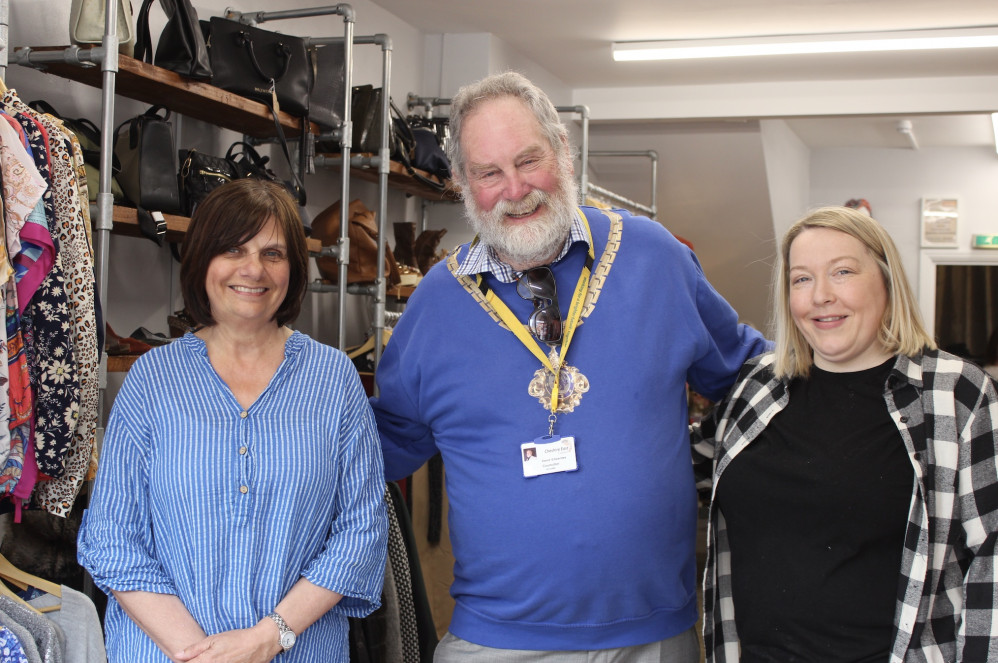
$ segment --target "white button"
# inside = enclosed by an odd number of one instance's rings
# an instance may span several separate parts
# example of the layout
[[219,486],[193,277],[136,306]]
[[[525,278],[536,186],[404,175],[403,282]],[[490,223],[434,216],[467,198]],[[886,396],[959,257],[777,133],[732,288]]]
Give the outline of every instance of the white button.
[[248,416],[248,412],[244,410],[240,412],[240,416],[241,418],[245,418]]
[[244,455],[247,453],[247,447],[243,446],[239,448],[239,454]]
[[241,488],[239,489],[242,494],[246,494],[248,491],[248,487],[244,485],[239,487]]

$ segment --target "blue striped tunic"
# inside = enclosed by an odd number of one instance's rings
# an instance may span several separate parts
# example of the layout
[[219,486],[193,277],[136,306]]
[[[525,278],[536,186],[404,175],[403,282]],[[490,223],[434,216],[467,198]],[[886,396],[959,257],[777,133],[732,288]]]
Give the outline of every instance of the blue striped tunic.
[[[142,355],[130,371],[112,407],[92,503],[86,512],[78,539],[78,558],[104,592],[137,590],[177,595],[207,634],[253,626],[273,609],[300,577],[345,596],[342,601],[303,633],[292,650],[276,659],[286,663],[348,661],[347,617],[364,616],[379,606],[386,560],[387,529],[383,467],[374,420],[357,373],[345,355],[296,331],[286,342],[284,360],[257,401],[245,412],[209,362],[205,343],[192,334]],[[109,661],[169,661],[111,597],[105,625]]]

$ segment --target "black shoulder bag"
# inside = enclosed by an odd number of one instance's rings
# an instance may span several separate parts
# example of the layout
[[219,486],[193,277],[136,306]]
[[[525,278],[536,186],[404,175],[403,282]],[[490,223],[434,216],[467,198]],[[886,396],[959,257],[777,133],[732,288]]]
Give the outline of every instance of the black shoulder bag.
[[[444,182],[424,175],[416,164],[417,158],[417,150],[423,149],[419,156],[419,164],[438,163],[441,158],[446,165],[449,173],[449,163],[434,133],[430,130],[422,127],[415,130],[391,99],[392,126],[390,130],[391,158],[400,162],[410,176],[436,191],[445,191],[448,185]],[[417,139],[417,131],[427,134]]]
[[155,52],[154,60],[149,24],[149,11],[154,0],[143,0],[136,22],[138,34],[135,47],[135,58],[197,80],[209,80],[213,77],[207,48],[196,11],[188,0],[159,0],[168,17],[168,21],[161,34]]

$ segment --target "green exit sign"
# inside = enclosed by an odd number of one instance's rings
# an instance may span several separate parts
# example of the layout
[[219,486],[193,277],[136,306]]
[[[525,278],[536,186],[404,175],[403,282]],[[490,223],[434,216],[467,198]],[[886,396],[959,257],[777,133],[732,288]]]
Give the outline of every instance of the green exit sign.
[[998,249],[998,234],[990,234],[982,235],[973,235],[972,247],[977,248]]

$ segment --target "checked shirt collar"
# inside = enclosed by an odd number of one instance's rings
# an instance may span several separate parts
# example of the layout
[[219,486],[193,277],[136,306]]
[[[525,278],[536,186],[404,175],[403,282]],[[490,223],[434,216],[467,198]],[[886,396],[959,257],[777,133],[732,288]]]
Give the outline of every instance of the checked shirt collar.
[[[470,246],[468,254],[456,270],[456,274],[471,276],[488,272],[501,282],[511,283],[517,280],[519,273],[497,257],[492,249],[479,241],[473,241]],[[566,256],[572,246],[577,242],[589,243],[588,235],[581,211],[576,208],[569,234],[560,252],[553,262],[557,262]]]

